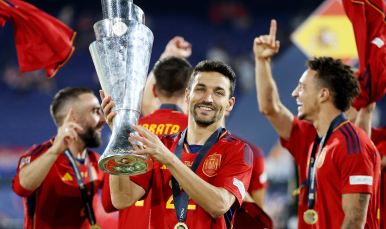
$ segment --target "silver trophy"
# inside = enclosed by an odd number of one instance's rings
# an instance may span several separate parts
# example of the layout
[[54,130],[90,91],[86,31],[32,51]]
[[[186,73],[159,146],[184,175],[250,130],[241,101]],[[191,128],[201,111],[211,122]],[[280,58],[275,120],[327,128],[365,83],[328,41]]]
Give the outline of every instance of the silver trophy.
[[[142,98],[147,76],[151,53],[152,46],[154,38],[151,30],[144,25],[145,21],[145,16],[142,10],[137,6],[133,4],[132,0],[102,0],[103,19],[95,24],[94,28],[96,39],[89,47],[93,61],[101,86],[104,91],[106,96],[111,94],[112,100],[115,104],[113,111],[117,111],[117,114],[113,120],[113,129],[111,138],[107,147],[99,160],[99,168],[103,171],[110,174],[128,176],[143,174],[152,169],[153,165],[151,160],[148,156],[131,154],[134,148],[128,140],[130,133],[139,134],[130,127],[131,123],[138,124],[140,114]],[[136,145],[143,145],[139,141]]]

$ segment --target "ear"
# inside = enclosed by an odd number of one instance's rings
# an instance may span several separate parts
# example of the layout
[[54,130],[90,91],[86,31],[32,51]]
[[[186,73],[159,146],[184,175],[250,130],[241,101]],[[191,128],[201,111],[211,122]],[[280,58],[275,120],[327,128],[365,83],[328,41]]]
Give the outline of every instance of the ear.
[[154,98],[157,98],[158,96],[156,89],[156,87],[154,83],[153,86],[152,90]]
[[326,88],[323,88],[320,90],[319,99],[321,103],[328,101],[331,97],[330,91]]
[[226,107],[225,111],[230,112],[232,110],[235,103],[235,97],[233,97],[229,99],[228,102],[227,106]]
[[190,90],[187,88],[186,87],[185,94],[185,101],[188,105],[190,101]]

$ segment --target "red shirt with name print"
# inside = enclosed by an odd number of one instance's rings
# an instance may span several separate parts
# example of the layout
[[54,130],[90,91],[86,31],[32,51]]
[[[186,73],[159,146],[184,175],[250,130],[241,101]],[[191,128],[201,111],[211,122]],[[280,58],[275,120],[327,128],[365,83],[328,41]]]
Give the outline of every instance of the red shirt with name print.
[[[367,193],[371,194],[367,215],[366,225],[365,228],[380,228],[378,215],[380,195],[380,156],[376,149],[364,131],[352,124],[348,121],[344,121],[335,129],[322,149],[316,165],[316,198],[314,209],[318,214],[319,218],[315,225],[307,226],[311,228],[340,228],[344,219],[345,215],[342,208],[342,194],[355,193]],[[282,140],[283,147],[290,146],[302,141],[306,137],[310,135],[310,124],[295,117],[291,134],[291,138],[286,142]],[[290,151],[294,156],[296,161],[299,161],[301,157],[305,158],[308,163],[314,142],[308,141],[308,152],[304,151]],[[308,172],[308,168],[307,163],[299,169]],[[299,220],[303,221],[303,212],[299,212]],[[303,211],[307,205],[307,202],[303,202],[301,206]],[[307,201],[306,195],[303,201]],[[304,188],[303,195],[306,194]]]
[[[42,184],[36,190],[26,190],[20,185],[19,174],[20,170],[26,165],[32,162],[44,154],[52,146],[54,138],[52,140],[31,147],[20,159],[17,169],[17,173],[13,181],[12,187],[14,192],[20,196],[24,197],[24,229],[52,229],[56,228],[67,229],[90,229],[90,224],[86,216],[86,213],[82,203],[82,198],[80,190],[72,168],[69,162],[64,154],[60,154],[52,166]],[[97,197],[98,190],[103,184],[103,173],[98,167],[98,163],[99,155],[89,150],[87,152],[88,156],[83,164],[77,163],[87,190],[90,191],[90,182],[89,165],[91,166],[92,180],[94,186],[93,207],[95,212],[97,205]]]
[[[236,200],[227,213],[217,219],[212,218],[205,210],[195,203],[193,199],[189,200],[186,223],[189,228],[198,228],[203,229],[207,228],[216,229],[223,229],[232,227],[235,212],[241,205],[246,192],[248,189],[251,176],[253,160],[253,155],[250,148],[247,144],[231,137],[224,128],[217,143],[210,149],[197,169],[196,173],[200,178],[214,186],[224,188],[235,196]],[[154,161],[154,167],[152,171],[142,175],[130,177],[131,180],[141,186],[147,191],[152,190],[150,216],[150,228],[161,229],[166,229],[173,228],[178,222],[174,206],[171,184],[171,179],[172,175],[166,166]],[[160,136],[161,140],[173,153],[182,134],[182,133],[180,132],[170,136]],[[182,158],[182,162],[190,168],[197,154],[187,152],[187,147],[183,147]]]
[[[169,135],[185,129],[188,124],[188,118],[179,107],[173,104],[162,104],[155,112],[139,119],[139,125],[140,125],[149,129],[156,134]],[[128,224],[131,228],[142,229],[149,228],[150,220],[149,222],[150,215],[151,193],[151,189],[150,192],[144,200],[137,201],[134,205],[126,209],[119,211],[118,225],[118,229],[126,229]],[[109,212],[117,211],[111,201],[111,194],[109,188],[102,191],[102,203],[105,209]],[[108,175],[104,183],[109,184]]]

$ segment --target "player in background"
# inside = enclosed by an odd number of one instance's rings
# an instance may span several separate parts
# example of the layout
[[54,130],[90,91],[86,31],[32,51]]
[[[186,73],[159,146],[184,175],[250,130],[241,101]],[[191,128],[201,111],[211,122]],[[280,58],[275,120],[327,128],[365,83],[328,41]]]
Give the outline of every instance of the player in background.
[[[30,229],[34,228],[45,229],[59,228],[74,229],[80,229],[99,228],[96,224],[94,209],[96,209],[98,189],[102,187],[104,173],[98,169],[99,155],[86,148],[97,148],[102,144],[101,131],[106,121],[101,111],[99,102],[91,90],[84,88],[67,88],[59,91],[54,97],[50,108],[52,117],[58,128],[56,136],[46,142],[32,146],[20,159],[17,169],[17,173],[13,181],[13,191],[24,198],[24,212],[25,216],[24,229]],[[80,180],[76,179],[76,174],[81,176]],[[90,212],[86,206],[91,206]]]
[[[142,137],[132,135],[130,139],[134,145],[133,138],[146,144],[146,149],[136,149],[135,154],[150,154],[154,160],[154,169],[145,174],[131,177],[110,176],[110,185],[112,193],[112,201],[115,207],[122,209],[131,206],[139,199],[145,197],[152,188],[150,228],[228,228],[232,227],[235,210],[241,206],[245,193],[248,188],[252,170],[253,156],[248,145],[238,140],[231,139],[224,128],[220,128],[225,111],[230,111],[233,107],[235,99],[233,95],[235,84],[235,74],[229,66],[217,61],[202,61],[195,67],[185,94],[186,101],[189,105],[189,116],[188,127],[184,132],[180,132],[170,136],[157,136],[144,127],[131,125]],[[184,193],[180,191],[180,186]]]
[[[185,102],[185,90],[187,87],[190,76],[193,70],[190,64],[184,58],[190,57],[191,51],[191,45],[185,41],[182,37],[176,37],[167,44],[165,51],[161,56],[160,60],[156,63],[151,75],[154,80],[154,85],[148,84],[145,87],[151,87],[152,91],[145,88],[145,92],[153,94],[147,96],[147,100],[154,101],[156,97],[161,103],[157,110],[146,116],[139,119],[139,124],[157,135],[169,135],[185,129],[188,124],[188,116],[183,113],[182,107],[186,110],[187,105]],[[129,208],[121,210],[119,212],[118,228],[121,229],[127,228],[128,225],[133,228],[149,228],[150,209],[151,197],[151,190],[147,198],[137,202]],[[111,110],[114,104],[111,100],[111,96],[105,98],[103,91],[101,91],[102,107],[107,118],[107,123],[112,124],[112,120],[116,114],[115,112],[111,113]],[[110,191],[106,192],[102,192],[102,202],[105,208],[109,212],[118,210],[112,205]],[[104,183],[109,183],[108,176]]]
[[[264,199],[268,183],[267,178],[267,174],[265,170],[265,157],[264,153],[261,148],[254,145],[245,139],[235,135],[228,130],[228,133],[233,137],[237,139],[241,140],[249,145],[254,155],[252,175],[249,189],[245,199],[243,200],[246,202],[255,202],[260,208],[264,209]],[[226,128],[225,124],[226,120],[229,115],[229,112],[227,112],[223,121],[222,128]]]
[[292,94],[298,104],[298,117],[294,116],[280,101],[278,91],[271,72],[270,59],[279,50],[279,41],[276,41],[276,21],[272,19],[270,34],[256,38],[254,42],[254,49],[256,65],[256,85],[260,111],[268,118],[280,136],[282,145],[290,151],[300,169],[301,183],[305,186],[300,190],[299,211],[299,228],[379,228],[379,220],[377,216],[379,205],[379,184],[380,156],[364,131],[347,121],[343,114],[351,105],[354,99],[359,93],[359,85],[350,67],[344,65],[341,61],[326,57],[316,58],[307,62],[308,68],[300,79],[299,84]]

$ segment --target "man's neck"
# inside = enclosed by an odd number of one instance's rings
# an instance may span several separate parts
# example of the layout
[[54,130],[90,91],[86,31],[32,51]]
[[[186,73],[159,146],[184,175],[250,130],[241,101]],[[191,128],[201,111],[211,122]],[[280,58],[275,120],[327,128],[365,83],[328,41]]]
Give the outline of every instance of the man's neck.
[[208,138],[221,126],[221,122],[220,120],[216,122],[209,126],[203,126],[197,125],[197,124],[191,116],[189,117],[188,126],[188,130],[187,134],[186,139],[189,145],[204,145]]
[[[75,142],[71,144],[70,144],[69,148],[72,154],[75,159],[84,159],[86,156],[86,147],[84,143],[81,143]],[[79,138],[78,141],[81,141]]]
[[316,120],[313,121],[313,124],[317,131],[319,137],[323,137],[327,132],[332,122],[338,115],[342,113],[341,111],[335,108],[331,109],[321,109]]
[[159,100],[161,104],[173,104],[177,106],[184,111],[185,114],[187,114],[187,105],[183,98],[182,99],[180,98],[167,98],[159,97]]

